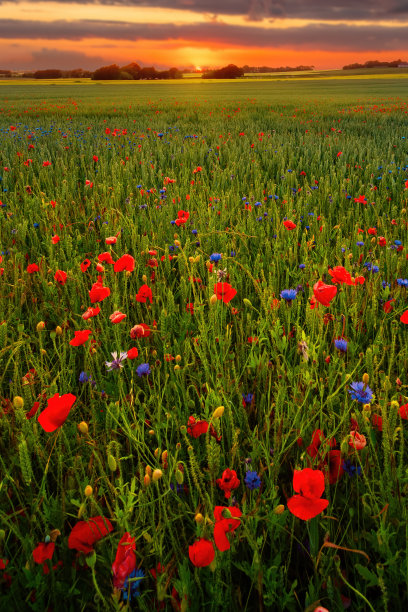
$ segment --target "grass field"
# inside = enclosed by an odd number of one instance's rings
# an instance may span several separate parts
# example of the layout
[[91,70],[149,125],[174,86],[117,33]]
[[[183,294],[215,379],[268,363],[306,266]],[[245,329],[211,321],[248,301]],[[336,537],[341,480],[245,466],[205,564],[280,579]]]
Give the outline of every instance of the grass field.
[[402,610],[408,606],[407,332],[408,74],[387,75],[224,82],[76,82],[0,81],[0,610],[222,610],[357,611]]

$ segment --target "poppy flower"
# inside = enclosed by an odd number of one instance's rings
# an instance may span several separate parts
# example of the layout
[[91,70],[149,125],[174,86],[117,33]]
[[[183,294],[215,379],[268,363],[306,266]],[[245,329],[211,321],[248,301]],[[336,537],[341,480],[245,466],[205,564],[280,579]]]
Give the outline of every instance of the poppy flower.
[[61,270],[57,270],[54,276],[54,278],[58,284],[62,285],[62,286],[66,284],[67,277],[67,273],[66,272]]
[[359,432],[354,430],[350,432],[349,446],[357,450],[359,450],[363,449],[366,445],[366,439],[364,435],[359,433]]
[[372,417],[372,423],[375,428],[380,432],[384,431],[383,430],[383,421],[382,417],[376,414],[375,413]]
[[131,537],[129,532],[126,532],[119,542],[114,563],[112,564],[113,578],[113,586],[119,589],[123,589],[125,580],[136,568],[136,553],[135,555],[136,545],[135,538]]
[[229,499],[231,495],[231,491],[236,488],[240,485],[240,481],[237,477],[236,471],[231,469],[227,468],[223,473],[221,478],[217,479],[217,486],[224,491],[226,499]]
[[190,416],[188,422],[187,433],[194,438],[197,438],[208,431],[209,424],[203,420],[196,420],[194,416]]
[[387,314],[393,311],[393,302],[395,302],[395,299],[392,298],[390,299],[384,303],[383,308],[384,313],[388,313]]
[[333,285],[329,285],[324,283],[323,281],[319,280],[313,287],[313,292],[315,297],[318,302],[325,306],[329,306],[331,301],[337,293],[337,288]]
[[318,429],[313,432],[312,436],[312,440],[311,444],[306,448],[307,452],[311,458],[315,458],[319,451],[319,448],[321,444],[325,439],[325,437],[323,431],[319,429]]
[[68,343],[72,346],[79,346],[83,344],[88,340],[89,336],[92,332],[91,330],[80,330],[74,332],[75,337]]
[[224,303],[228,303],[234,298],[237,293],[236,289],[233,288],[229,283],[223,282],[219,282],[214,285],[214,292],[216,295],[218,300],[222,300]]
[[127,351],[127,357],[132,360],[138,357],[138,349],[135,347],[133,347]]
[[402,419],[407,420],[408,420],[408,404],[404,404],[399,407],[399,415]]
[[119,311],[115,311],[112,315],[109,316],[110,320],[113,324],[117,324],[123,320],[127,315]]
[[295,223],[290,220],[285,220],[283,223],[284,227],[288,230],[292,230],[296,228],[297,227]]
[[332,278],[332,282],[336,284],[343,284],[352,285],[353,283],[350,273],[342,266],[335,266],[333,269],[329,268],[328,272]]
[[[223,552],[230,549],[230,543],[227,538],[226,534],[237,529],[241,523],[238,518],[242,516],[242,511],[236,507],[230,507],[228,508],[220,506],[215,506],[214,511],[214,517],[216,522],[214,528],[214,540],[217,547],[221,552]],[[224,514],[230,515],[225,518]]]
[[87,320],[99,314],[100,312],[100,308],[98,307],[94,308],[90,307],[88,307],[85,313],[82,314],[82,318],[85,320]]
[[114,236],[112,237],[110,237],[106,238],[105,243],[108,245],[112,245],[116,244],[117,240],[118,239]]
[[152,290],[147,286],[149,285],[144,284],[139,290],[135,298],[139,303],[146,303],[148,299],[152,305]]
[[114,530],[113,527],[109,520],[101,516],[97,516],[87,521],[80,521],[75,525],[70,534],[68,540],[68,547],[87,554],[92,553],[94,544]]
[[386,246],[387,242],[385,237],[382,236],[378,238],[378,242],[380,246]]
[[51,240],[53,244],[57,244],[60,240],[60,237],[58,235],[54,235],[51,239]]
[[81,263],[80,267],[82,272],[85,273],[91,264],[90,260],[88,259],[86,259]]
[[309,468],[301,470],[295,470],[293,477],[293,489],[300,494],[292,496],[287,502],[288,508],[292,514],[303,520],[308,520],[315,517],[326,509],[329,503],[328,500],[320,499],[325,489],[324,478],[324,473],[320,470],[313,470]]
[[408,324],[408,310],[402,314],[400,318],[400,322],[405,323],[403,324]]
[[142,337],[149,337],[151,334],[150,326],[144,323],[140,323],[142,324],[135,325],[132,329],[131,328],[130,335],[132,339],[136,339]]
[[89,293],[90,299],[92,304],[98,302],[100,302],[110,295],[110,290],[108,287],[104,287],[102,281],[98,279],[98,281],[94,283]]
[[55,547],[55,543],[51,542],[47,543],[41,542],[33,551],[32,555],[35,563],[39,564],[43,564],[47,560],[51,560],[54,553]]
[[342,458],[340,450],[330,450],[327,454],[325,458],[325,465],[328,471],[328,480],[330,485],[335,484],[343,475],[344,471]]
[[34,417],[37,412],[40,406],[40,402],[37,401],[36,403],[35,401],[31,409],[26,414],[26,419],[30,419]]
[[181,210],[182,211],[178,211],[178,217],[175,221],[175,223],[179,228],[179,226],[184,224],[187,222],[190,215],[189,212]]
[[31,274],[39,271],[39,267],[37,264],[33,263],[34,264],[29,264],[27,267],[27,273]]
[[57,392],[54,396],[48,399],[47,407],[42,411],[38,418],[38,422],[46,432],[50,433],[61,427],[66,420],[73,405],[76,400],[76,396],[70,393],[60,396]]
[[215,557],[215,552],[213,544],[208,540],[204,538],[200,538],[199,540],[189,547],[189,558],[195,567],[205,567],[211,564]]
[[129,254],[125,254],[116,261],[114,265],[114,271],[116,272],[127,271],[131,272],[133,271],[135,266],[135,262],[134,258],[130,255]]
[[111,255],[111,253],[107,252],[101,253],[103,254],[98,255],[98,261],[101,262],[109,264],[113,264],[115,263]]

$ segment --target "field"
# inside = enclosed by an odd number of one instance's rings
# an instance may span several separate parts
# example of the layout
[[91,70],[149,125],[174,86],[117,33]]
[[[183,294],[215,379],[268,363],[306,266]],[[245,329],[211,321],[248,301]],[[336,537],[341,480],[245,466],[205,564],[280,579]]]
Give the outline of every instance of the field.
[[407,336],[408,310],[408,74],[231,82],[121,83],[0,81],[0,610],[207,610],[370,611],[407,609],[408,603],[408,353]]

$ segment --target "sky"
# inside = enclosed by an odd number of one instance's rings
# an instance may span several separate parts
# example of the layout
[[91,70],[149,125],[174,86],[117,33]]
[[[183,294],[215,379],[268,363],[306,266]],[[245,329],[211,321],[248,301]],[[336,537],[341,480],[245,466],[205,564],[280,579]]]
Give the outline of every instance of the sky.
[[408,63],[408,0],[235,0],[0,0],[0,68],[16,70],[31,70],[51,68],[71,69],[78,68],[93,70],[100,66],[116,63],[122,66],[134,61],[143,66],[190,68],[218,67],[233,63],[239,66],[283,66],[312,65],[317,69],[341,68],[346,64],[376,59],[388,61],[401,59]]

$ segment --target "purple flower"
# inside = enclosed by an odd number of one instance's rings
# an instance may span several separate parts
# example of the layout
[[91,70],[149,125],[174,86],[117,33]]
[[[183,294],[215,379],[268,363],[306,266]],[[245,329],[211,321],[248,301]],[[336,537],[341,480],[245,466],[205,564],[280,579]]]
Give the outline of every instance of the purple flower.
[[151,373],[150,367],[148,363],[143,363],[138,366],[136,371],[138,376],[141,377],[145,375],[147,376],[148,375]]
[[117,357],[117,352],[116,352],[111,353],[111,354],[113,358],[113,362],[105,362],[106,368],[107,366],[107,371],[111,371],[115,369],[118,369],[123,368],[122,360],[123,362],[127,357],[127,352],[121,352],[119,357]]
[[258,489],[261,485],[261,480],[259,476],[256,471],[247,471],[246,474],[244,481],[247,487],[251,490]]

